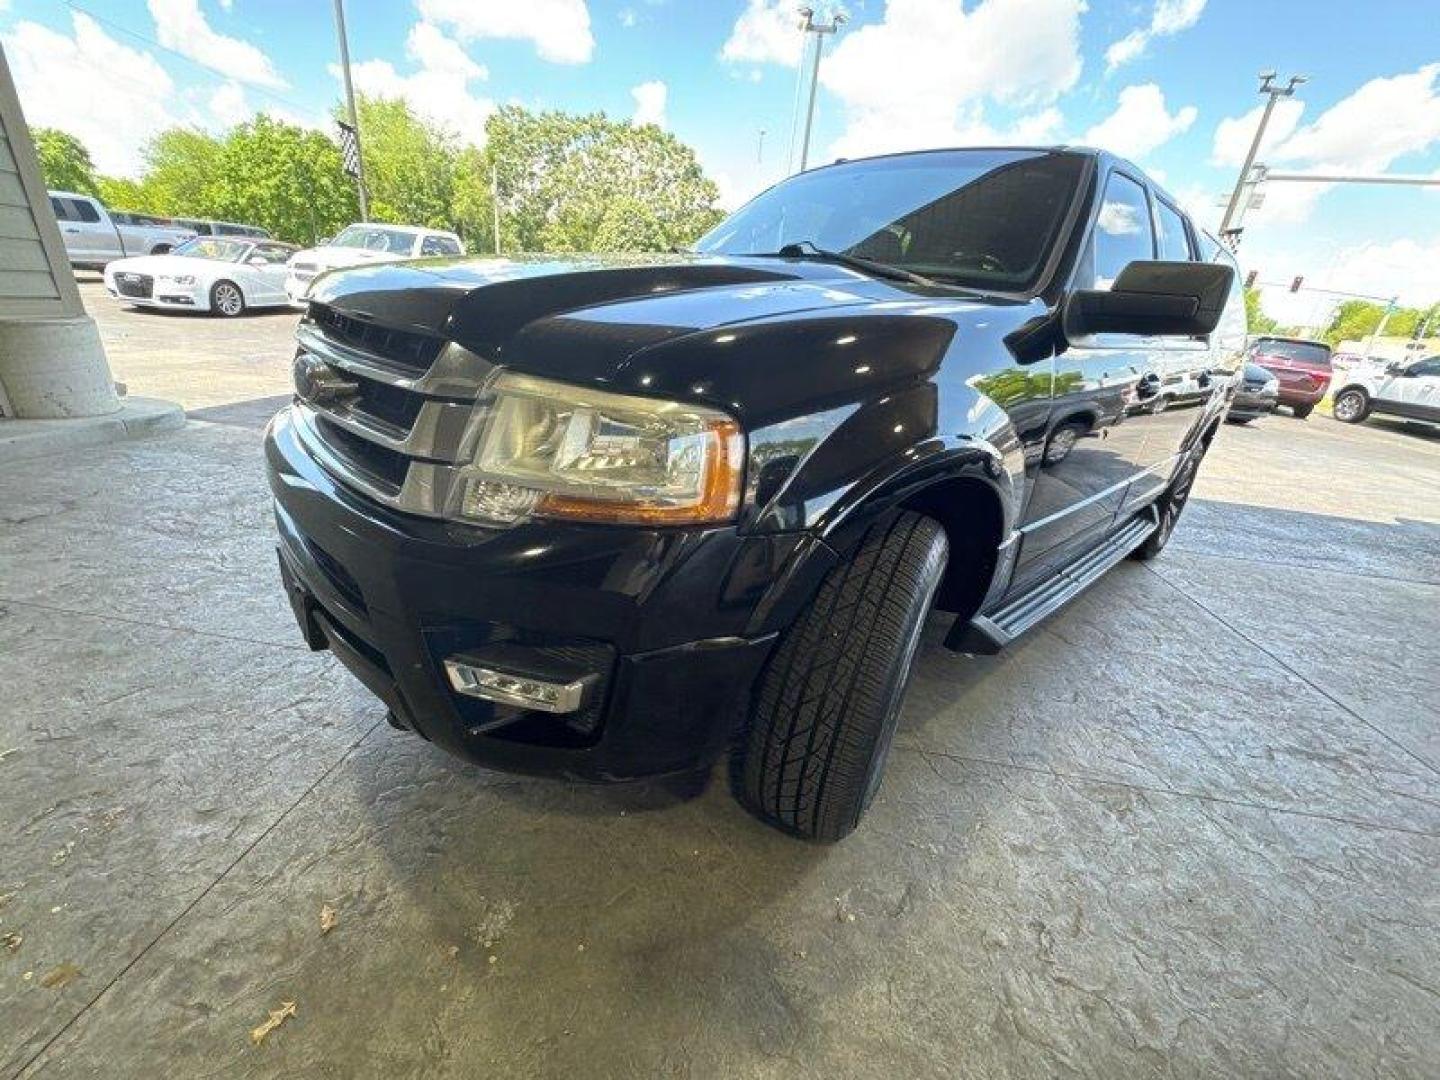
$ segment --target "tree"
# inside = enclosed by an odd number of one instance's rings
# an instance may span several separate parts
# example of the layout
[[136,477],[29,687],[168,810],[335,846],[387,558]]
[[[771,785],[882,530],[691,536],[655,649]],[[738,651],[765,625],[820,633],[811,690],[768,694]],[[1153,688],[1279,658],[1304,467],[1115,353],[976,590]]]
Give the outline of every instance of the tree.
[[485,159],[498,170],[502,241],[505,250],[599,251],[608,250],[652,251],[690,243],[719,219],[717,188],[704,174],[692,149],[655,125],[636,127],[596,114],[533,113],[518,106],[504,106],[488,120]]
[[1276,322],[1265,314],[1262,307],[1262,297],[1259,289],[1252,287],[1247,287],[1244,291],[1244,296],[1248,328],[1251,334],[1273,333],[1277,326]]
[[150,141],[143,154],[149,168],[143,182],[148,211],[166,216],[217,217],[215,187],[220,175],[221,140],[198,129],[173,128],[161,132]]
[[[1333,346],[1345,340],[1362,340],[1377,330],[1384,316],[1386,308],[1383,304],[1361,300],[1350,300],[1340,304],[1323,335],[1324,339]],[[1396,307],[1385,322],[1385,336],[1408,336],[1414,332],[1425,314],[1420,308]]]
[[214,160],[215,174],[206,187],[208,216],[260,225],[277,238],[310,244],[355,219],[358,213],[354,185],[345,173],[339,147],[323,134],[258,114],[253,120],[235,127],[224,139]]
[[91,195],[97,195],[95,167],[88,150],[79,139],[61,130],[41,127],[32,129],[31,134],[39,159],[42,174],[47,188]]
[[452,223],[451,203],[457,154],[452,133],[417,117],[403,100],[360,96],[357,100],[371,219],[449,229]]
[[155,212],[149,204],[150,196],[141,182],[126,177],[113,177],[101,175],[96,180],[97,194],[102,203],[109,208],[151,213]]
[[492,253],[495,249],[492,186],[489,160],[485,152],[467,147],[456,159],[451,198],[451,219],[454,227],[472,251]]

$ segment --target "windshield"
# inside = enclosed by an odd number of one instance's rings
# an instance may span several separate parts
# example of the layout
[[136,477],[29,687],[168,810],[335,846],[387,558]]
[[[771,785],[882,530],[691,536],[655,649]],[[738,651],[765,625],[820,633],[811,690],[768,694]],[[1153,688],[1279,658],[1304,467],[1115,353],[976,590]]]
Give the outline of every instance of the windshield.
[[196,237],[181,243],[173,249],[173,255],[227,262],[239,262],[251,246],[247,243],[210,237]]
[[1255,344],[1254,351],[1256,355],[1287,359],[1297,362],[1330,367],[1331,351],[1324,343],[1283,340],[1268,338],[1261,338]]
[[766,191],[704,235],[695,247],[699,252],[736,255],[774,254],[787,245],[810,241],[815,247],[880,262],[929,277],[994,291],[1025,291],[1038,281],[1076,191],[1086,161],[1082,155],[1028,150],[966,150],[902,155],[830,166],[795,176]]
[[330,242],[331,246],[356,248],[399,255],[410,255],[414,241],[414,235],[410,233],[368,225],[353,225],[344,229]]

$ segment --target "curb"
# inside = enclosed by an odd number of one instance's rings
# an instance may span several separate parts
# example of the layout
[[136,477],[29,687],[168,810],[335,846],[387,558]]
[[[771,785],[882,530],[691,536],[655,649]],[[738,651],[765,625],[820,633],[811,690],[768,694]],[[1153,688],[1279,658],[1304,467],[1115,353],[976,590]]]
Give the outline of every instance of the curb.
[[0,419],[0,464],[56,455],[76,450],[155,435],[180,429],[186,422],[183,409],[175,402],[143,397],[126,397],[119,411],[101,416],[64,419]]

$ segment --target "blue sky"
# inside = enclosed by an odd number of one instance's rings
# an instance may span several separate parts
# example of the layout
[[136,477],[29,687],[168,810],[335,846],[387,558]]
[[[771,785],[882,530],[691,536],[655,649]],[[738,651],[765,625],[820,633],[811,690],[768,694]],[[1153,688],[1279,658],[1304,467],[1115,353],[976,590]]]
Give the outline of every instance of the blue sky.
[[[1095,142],[1128,154],[1156,174],[1199,218],[1213,224],[1252,128],[1257,72],[1266,67],[1310,76],[1295,102],[1280,111],[1263,159],[1285,168],[1440,174],[1440,55],[1435,0],[1369,0],[1362,8],[1335,0],[965,0],[849,0],[841,33],[827,42],[812,160],[934,145],[981,142]],[[732,205],[786,173],[800,42],[789,0],[348,0],[352,56],[361,88],[400,96],[471,141],[483,141],[483,116],[504,102],[658,121],[694,147]],[[0,0],[0,32],[30,121],[62,127],[84,138],[105,172],[135,172],[145,138],[176,122],[219,129],[259,109],[320,126],[338,97],[335,38],[329,0]],[[1250,221],[1242,255],[1267,280],[1303,273],[1311,283],[1425,300],[1440,296],[1440,192],[1413,188],[1274,186]],[[1268,300],[1283,318],[1318,318],[1317,303],[1278,292]]]

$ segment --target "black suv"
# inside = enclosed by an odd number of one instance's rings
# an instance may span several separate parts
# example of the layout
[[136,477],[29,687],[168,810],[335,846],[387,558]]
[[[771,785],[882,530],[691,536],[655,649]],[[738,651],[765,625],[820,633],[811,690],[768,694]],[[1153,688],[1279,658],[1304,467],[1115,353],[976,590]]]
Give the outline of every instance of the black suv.
[[[955,613],[947,644],[966,651],[994,650],[1036,624],[1125,556],[1152,557],[1165,545],[1229,400],[1245,339],[1244,305],[1232,260],[1134,166],[1090,149],[941,150],[838,163],[781,182],[718,225],[690,253],[647,257],[425,261],[347,269],[318,279],[298,333],[295,402],[272,421],[266,445],[284,581],[308,644],[333,651],[388,707],[392,722],[486,766],[589,780],[616,780],[704,768],[733,746],[737,793],[758,816],[794,834],[833,841],[852,830],[876,792],[926,613]],[[1205,392],[1158,410],[1154,399],[1176,381],[1205,385]]]

